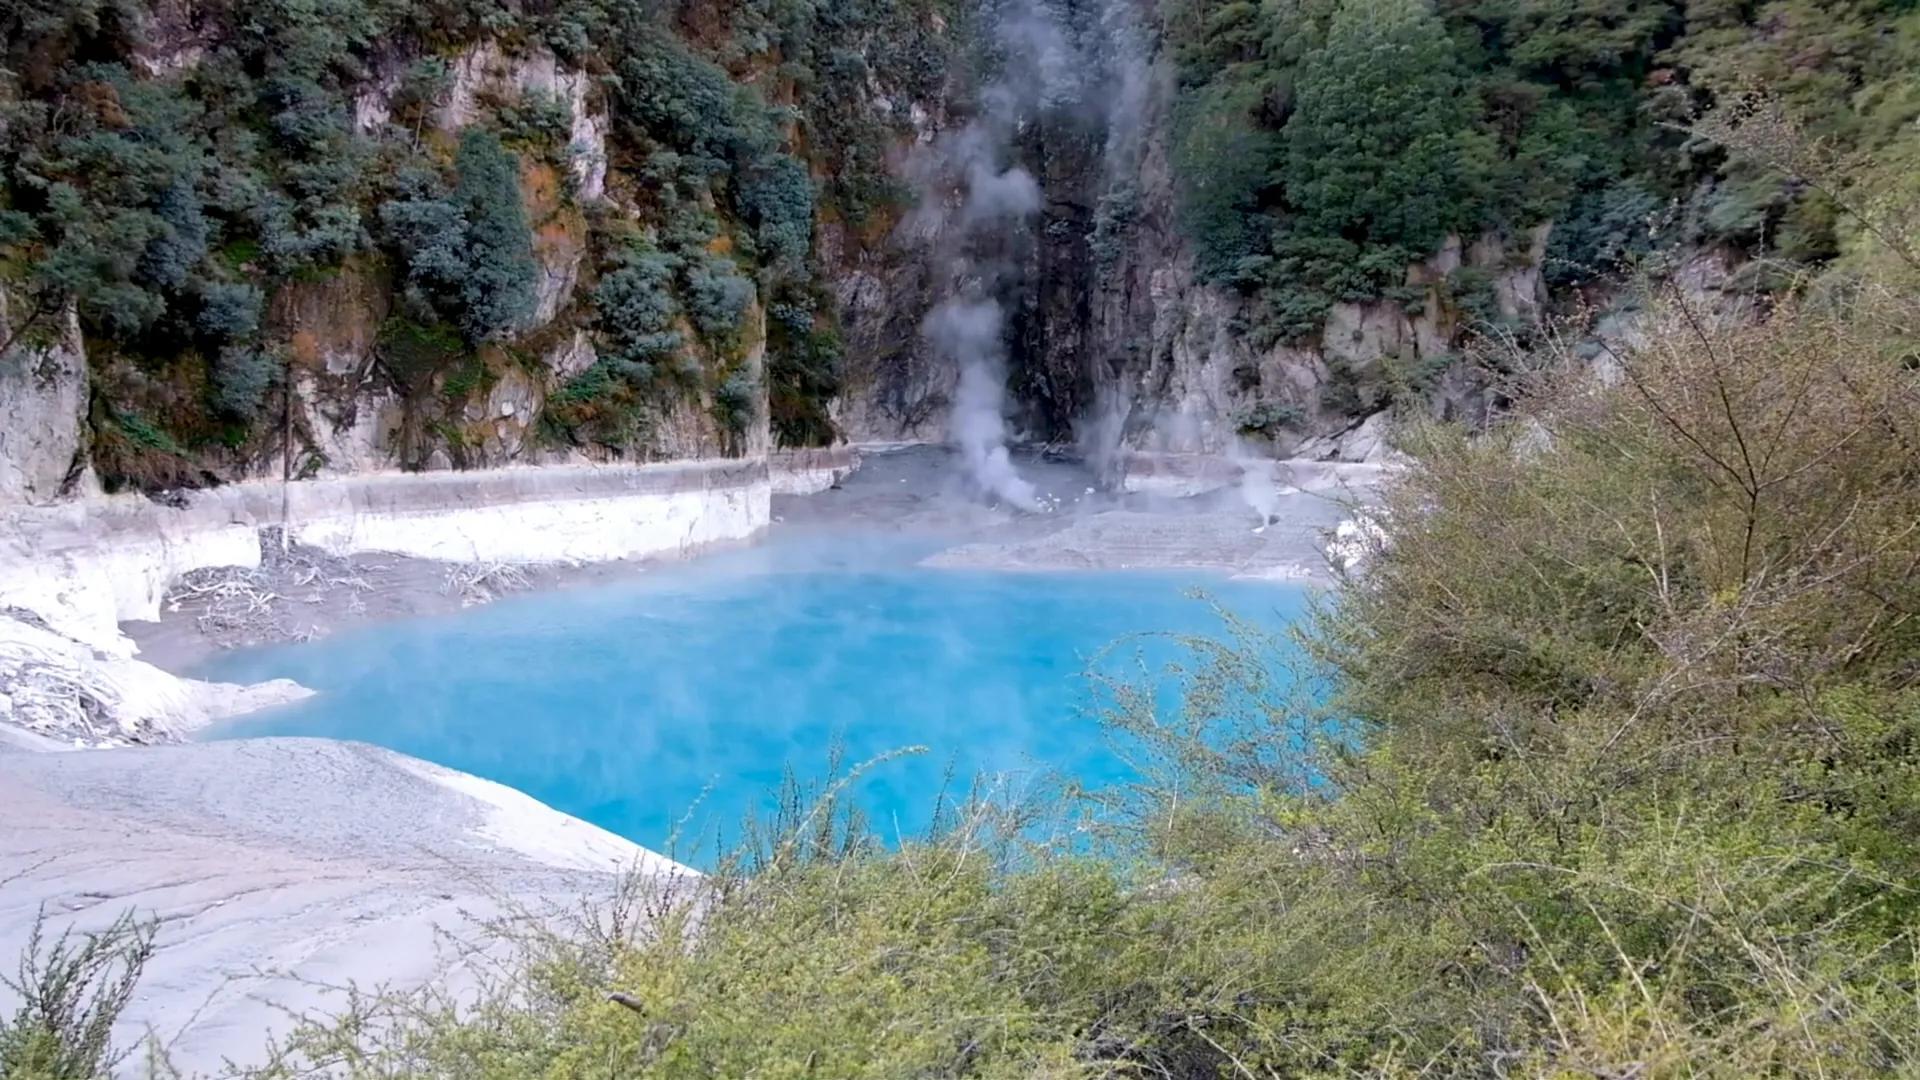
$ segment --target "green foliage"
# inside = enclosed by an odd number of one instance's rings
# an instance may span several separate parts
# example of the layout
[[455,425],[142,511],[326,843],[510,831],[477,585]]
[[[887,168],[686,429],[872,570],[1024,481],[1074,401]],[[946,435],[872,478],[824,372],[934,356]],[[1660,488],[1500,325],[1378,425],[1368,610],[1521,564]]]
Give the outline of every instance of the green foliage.
[[649,407],[656,379],[651,361],[642,366],[605,356],[550,395],[540,418],[541,430],[546,438],[559,445],[591,445],[627,450],[640,444],[649,428]]
[[114,407],[95,392],[88,416],[92,437],[90,460],[106,491],[159,491],[205,487],[211,479],[198,461],[156,422],[137,412]]
[[553,154],[566,147],[571,135],[573,119],[572,107],[566,99],[548,91],[536,89],[525,92],[517,101],[500,107],[496,119],[504,140],[539,152]]
[[249,283],[208,282],[200,290],[201,307],[197,319],[197,328],[209,339],[220,342],[250,341],[259,330],[264,304],[264,295],[257,286]]
[[156,923],[138,921],[127,914],[99,933],[79,934],[67,931],[49,942],[45,917],[36,918],[16,976],[2,980],[19,1002],[11,1019],[0,1019],[0,1078],[7,1080],[100,1080],[113,1074],[128,1054],[113,1051],[110,1031],[133,997],[136,985],[153,953]]
[[537,269],[531,248],[531,233],[520,199],[517,161],[492,132],[476,128],[462,133],[455,162],[457,181],[455,195],[466,222],[465,278],[461,285],[461,309],[457,321],[470,342],[479,343],[508,336],[527,325],[534,314]]
[[736,437],[744,435],[756,418],[758,411],[756,398],[761,385],[753,372],[743,367],[727,377],[714,394],[714,414],[722,430]]
[[[733,342],[746,306],[753,299],[753,283],[734,274],[732,261],[702,253],[693,261],[655,250],[638,236],[614,237],[593,295],[599,350],[597,362],[550,395],[542,422],[550,437],[569,444],[596,443],[624,451],[638,445],[649,425],[651,412],[700,387],[706,373],[697,352],[680,328],[685,320],[715,349]],[[715,416],[727,431],[739,414],[738,403],[716,394]]]
[[[574,67],[600,77],[593,104],[614,116],[612,161],[640,162],[637,216],[661,249],[685,261],[670,304],[690,311],[702,336],[733,337],[755,279],[767,287],[812,276],[816,193],[811,169],[788,149],[811,121],[766,99],[790,88],[751,70],[778,48],[804,64],[817,46],[884,59],[887,83],[929,92],[943,75],[936,3],[827,5],[757,1],[714,13],[730,41],[683,26],[675,13],[643,0],[565,0],[528,9],[491,0],[275,0],[194,10],[186,64],[160,70],[148,38],[174,15],[155,16],[143,0],[51,4],[24,0],[0,6],[0,257],[28,329],[41,329],[72,301],[88,336],[181,389],[201,390],[229,445],[246,446],[245,427],[273,391],[279,327],[264,320],[265,299],[289,283],[320,283],[377,242],[383,256],[363,260],[378,272],[391,265],[400,320],[415,327],[456,327],[469,349],[529,330],[537,272],[513,149],[562,165],[573,120],[568,103],[542,90],[487,103],[492,134],[462,131],[452,156],[431,122],[451,90],[451,57],[486,38],[512,53],[546,42]],[[674,333],[666,325],[632,332],[616,351],[623,381],[662,359],[655,374],[684,389],[705,378],[694,360],[645,336]],[[864,141],[859,149],[835,143],[828,175],[881,196],[886,138],[854,123]],[[811,116],[862,117],[869,86],[795,84]],[[390,123],[359,128],[367,98],[385,93]],[[139,446],[107,419],[101,438],[130,453]],[[709,245],[738,259],[737,270],[708,260]],[[154,383],[103,381],[108,395]],[[672,162],[658,188],[647,163]],[[194,417],[195,445],[214,418]]]
[[1484,329],[1501,321],[1493,274],[1484,268],[1463,265],[1449,273],[1442,284],[1442,294],[1460,316]]
[[417,319],[458,313],[469,258],[465,215],[436,173],[424,169],[402,173],[399,183],[404,195],[382,205],[379,214],[386,239],[404,270],[401,298],[404,307]]
[[102,335],[126,342],[137,338],[167,314],[171,296],[185,292],[206,253],[210,229],[197,190],[208,168],[206,146],[194,130],[199,110],[173,86],[134,82],[119,65],[90,66],[75,73],[76,92],[85,104],[68,120],[36,105],[21,108],[6,132],[14,212],[31,218],[31,225],[18,221],[14,230],[37,242],[27,286],[42,304],[55,306],[73,300],[89,326]]
[[416,168],[404,171],[395,181],[399,196],[381,205],[380,218],[386,239],[404,270],[403,304],[410,319],[428,322],[443,320],[458,326],[470,344],[477,345],[512,335],[529,323],[534,312],[537,269],[532,253],[531,234],[521,202],[516,159],[495,134],[478,128],[463,132],[455,162],[455,181],[451,191],[435,171]]
[[739,332],[755,295],[754,283],[738,274],[736,264],[730,259],[714,256],[689,263],[685,269],[687,311],[695,326],[708,338],[728,338]]
[[[1920,112],[1910,75],[1920,17],[1901,2],[1777,0],[1754,4],[1684,4],[1676,0],[1302,0],[1264,5],[1226,0],[1169,0],[1162,9],[1162,28],[1179,77],[1171,161],[1180,198],[1180,223],[1204,279],[1239,288],[1254,300],[1253,332],[1258,341],[1310,339],[1315,310],[1333,301],[1378,298],[1401,281],[1388,265],[1425,259],[1445,235],[1515,234],[1540,222],[1555,221],[1548,280],[1560,287],[1645,266],[1658,252],[1682,244],[1724,245],[1810,264],[1834,258],[1846,247],[1827,194],[1728,156],[1684,131],[1703,104],[1759,86],[1780,95],[1837,164],[1890,149]],[[1913,162],[1902,152],[1876,168],[1887,185]]]
[[830,445],[838,435],[826,406],[838,394],[845,349],[835,330],[831,295],[821,291],[806,293],[791,290],[778,296],[768,313],[767,363],[771,429],[776,442],[783,447],[810,447]]
[[438,57],[424,57],[409,64],[391,98],[390,109],[393,120],[413,130],[423,127],[433,111],[440,106],[452,87],[452,73],[446,61]]
[[1327,375],[1320,388],[1319,403],[1323,409],[1336,415],[1363,416],[1377,412],[1388,404],[1386,398],[1387,388],[1376,381],[1364,381],[1349,361],[1342,356],[1335,354],[1327,358]]
[[73,61],[80,51],[90,46],[122,44],[140,14],[137,5],[121,0],[14,0],[0,9],[0,68],[18,76],[29,89],[40,89],[56,81],[63,66]]
[[765,262],[791,275],[804,275],[806,260],[811,251],[814,210],[814,187],[805,165],[783,152],[760,155],[737,177],[738,204],[748,223],[755,228],[754,236],[759,255]]
[[244,420],[251,419],[259,413],[268,391],[278,379],[282,362],[273,353],[246,346],[229,346],[219,350],[212,363],[211,383],[215,406],[224,414]]
[[1656,249],[1668,230],[1662,221],[1665,208],[1653,194],[1639,183],[1629,182],[1590,193],[1574,202],[1565,220],[1556,225],[1550,238],[1545,270],[1549,283],[1565,285],[1623,270]]
[[1235,426],[1243,434],[1258,434],[1271,437],[1285,428],[1301,426],[1306,418],[1304,412],[1299,406],[1288,403],[1269,401],[1260,401],[1246,409]]
[[1344,0],[1332,19],[1324,45],[1305,54],[1297,71],[1295,111],[1286,126],[1285,188],[1301,232],[1425,252],[1435,249],[1444,236],[1480,219],[1477,192],[1485,154],[1473,125],[1475,108],[1461,79],[1445,29],[1424,0]]
[[1124,239],[1139,210],[1139,189],[1137,183],[1129,180],[1102,194],[1095,209],[1093,230],[1088,238],[1088,245],[1098,276],[1104,280],[1117,266],[1124,252]]
[[[951,73],[963,11],[941,0],[848,0],[835,4],[799,3],[773,5],[766,32],[785,62],[781,70],[795,81],[810,164],[821,178],[824,207],[858,228],[884,221],[911,203],[916,194],[892,174],[888,166],[889,148],[912,133],[909,103],[937,101]],[[894,101],[891,113],[883,113],[871,99],[876,84]]]
[[402,315],[395,315],[382,326],[374,352],[397,390],[404,396],[418,396],[430,387],[434,377],[456,368],[468,355],[470,349],[456,329],[445,324],[417,322]]
[[1180,204],[1183,229],[1194,250],[1197,267],[1204,278],[1228,283],[1257,278],[1256,260],[1268,250],[1268,224],[1259,214],[1266,192],[1273,182],[1273,165],[1280,143],[1273,134],[1262,129],[1250,114],[1257,101],[1253,87],[1222,86],[1191,92],[1181,100],[1176,121],[1175,164],[1183,179]]
[[671,288],[679,259],[657,253],[637,250],[620,253],[613,268],[604,275],[594,294],[604,346],[603,355],[611,370],[623,372],[643,383],[652,377],[654,364],[683,346],[682,336],[673,328],[681,310]]
[[782,111],[767,107],[751,89],[735,84],[721,67],[700,57],[668,33],[656,32],[640,36],[620,69],[619,93],[642,138],[662,147],[672,156],[656,155],[657,167],[677,184],[699,189],[722,179],[734,213],[752,228],[755,254],[783,276],[805,277],[811,247],[815,188],[805,165],[782,151],[780,129],[788,119]]
[[268,112],[267,127],[276,140],[278,185],[253,192],[263,252],[276,270],[286,273],[335,264],[362,247],[365,239],[357,197],[365,178],[365,154],[342,97],[312,78],[304,78],[284,70],[262,82],[259,101]]
[[666,31],[655,30],[633,43],[632,51],[620,67],[618,88],[625,115],[642,127],[641,135],[687,157],[711,174],[725,173],[735,158],[765,136],[763,116],[756,116],[748,91],[732,82],[723,68],[696,55],[683,43]]

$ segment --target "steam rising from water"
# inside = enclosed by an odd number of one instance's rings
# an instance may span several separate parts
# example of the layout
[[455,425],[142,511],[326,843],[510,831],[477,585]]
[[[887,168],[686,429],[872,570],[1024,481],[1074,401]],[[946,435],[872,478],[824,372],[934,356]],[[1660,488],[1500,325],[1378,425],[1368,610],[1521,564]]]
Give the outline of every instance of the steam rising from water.
[[960,451],[964,469],[982,491],[1030,512],[1040,508],[1033,485],[1019,476],[1010,458],[1007,443],[1008,434],[1004,417],[1005,369],[1001,356],[1002,311],[997,301],[952,298],[938,306],[925,322],[927,335],[944,346],[959,363],[960,374],[951,421],[951,433]]
[[[763,815],[787,771],[818,781],[836,741],[853,764],[920,744],[931,751],[864,772],[848,792],[889,840],[924,835],[945,786],[964,792],[975,777],[1018,792],[1054,773],[1094,788],[1135,778],[1090,709],[1102,703],[1082,674],[1091,667],[1174,702],[1175,683],[1145,676],[1133,642],[1104,658],[1100,651],[1125,634],[1216,634],[1220,624],[1208,605],[1182,596],[1187,586],[1201,585],[1237,613],[1278,630],[1305,605],[1306,591],[1197,573],[1023,575],[918,566],[942,540],[829,528],[587,589],[522,595],[456,615],[367,625],[308,644],[222,654],[208,676],[249,680],[287,676],[321,691],[307,702],[224,725],[214,737],[315,736],[368,741],[502,784],[681,861],[711,866],[714,849],[688,850],[694,838],[733,837],[744,814]],[[1172,640],[1138,641],[1155,672],[1184,653]]]
[[[1027,230],[1041,206],[1042,190],[1032,174],[1009,160],[1013,139],[1038,111],[1070,95],[1076,84],[1077,55],[1056,21],[1033,0],[1018,0],[999,13],[996,40],[1005,62],[996,80],[980,92],[981,113],[963,129],[936,142],[924,182],[921,228],[939,231],[942,260],[957,269],[946,297],[923,322],[922,334],[937,354],[954,362],[960,373],[949,424],[967,476],[980,493],[1029,511],[1040,509],[1033,486],[1019,476],[1008,455],[1003,292],[1012,275],[1011,241]],[[949,200],[958,178],[958,205]]]
[[[1014,160],[1014,143],[1042,119],[1082,138],[1092,135],[1105,141],[1103,198],[1135,198],[1153,81],[1139,0],[1099,0],[1091,5],[1060,0],[982,0],[983,15],[990,21],[994,76],[977,94],[978,112],[964,128],[939,137],[923,150],[914,171],[923,199],[908,228],[934,241],[933,259],[949,273],[944,298],[923,322],[922,335],[937,357],[953,363],[959,375],[948,427],[975,492],[1026,509],[1038,509],[1033,491],[1008,460],[1006,305],[1044,199],[1037,179]],[[1103,390],[1080,442],[1097,463],[1112,459],[1127,409],[1122,394]]]

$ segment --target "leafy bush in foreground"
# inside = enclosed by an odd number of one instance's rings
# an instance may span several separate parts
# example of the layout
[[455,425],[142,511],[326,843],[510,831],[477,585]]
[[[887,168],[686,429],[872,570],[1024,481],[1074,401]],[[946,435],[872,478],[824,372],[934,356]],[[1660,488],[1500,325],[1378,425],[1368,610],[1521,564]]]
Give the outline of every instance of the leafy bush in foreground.
[[45,919],[37,921],[15,976],[0,980],[21,1001],[11,1019],[0,1018],[0,1080],[95,1080],[109,1075],[127,1058],[127,1051],[115,1053],[110,1044],[111,1028],[132,998],[137,981],[152,953],[157,924],[124,916],[104,931],[91,934],[64,933],[50,943],[44,935]]

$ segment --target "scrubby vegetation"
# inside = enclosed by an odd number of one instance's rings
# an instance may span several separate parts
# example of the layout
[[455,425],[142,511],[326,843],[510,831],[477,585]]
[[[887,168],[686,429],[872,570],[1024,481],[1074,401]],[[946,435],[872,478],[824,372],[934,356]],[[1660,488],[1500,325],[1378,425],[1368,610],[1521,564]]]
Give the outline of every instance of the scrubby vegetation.
[[11,1017],[0,1017],[0,1076],[8,1080],[95,1080],[109,1075],[128,1061],[131,1049],[114,1050],[111,1029],[133,997],[140,977],[152,954],[158,925],[127,916],[97,934],[64,933],[49,940],[44,918],[36,924],[21,959],[17,975],[0,980],[20,1002]]

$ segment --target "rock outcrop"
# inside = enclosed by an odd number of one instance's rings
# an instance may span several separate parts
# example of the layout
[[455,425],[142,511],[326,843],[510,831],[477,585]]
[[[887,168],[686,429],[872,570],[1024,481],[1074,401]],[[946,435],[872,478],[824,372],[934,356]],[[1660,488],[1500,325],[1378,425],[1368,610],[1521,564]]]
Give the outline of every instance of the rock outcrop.
[[[599,350],[580,309],[589,271],[588,212],[623,213],[608,197],[610,118],[589,74],[562,63],[549,49],[482,40],[446,61],[447,85],[437,104],[420,122],[427,135],[450,142],[471,126],[487,123],[500,103],[525,103],[537,98],[564,108],[569,118],[564,171],[537,159],[522,161],[519,186],[533,244],[535,308],[530,326],[500,348],[482,348],[468,365],[438,378],[431,395],[406,394],[394,382],[380,335],[391,310],[393,285],[367,266],[352,263],[325,282],[288,284],[273,300],[274,331],[292,342],[297,415],[290,419],[292,463],[264,459],[250,476],[272,476],[281,468],[297,477],[342,477],[388,469],[439,470],[610,460],[555,448],[538,431],[548,397],[595,365]],[[707,397],[658,409],[638,450],[641,460],[675,460],[723,456],[762,457],[767,450],[764,313],[756,309],[740,365],[754,389],[753,419],[744,439],[735,439],[717,425]],[[353,114],[359,130],[372,134],[396,122],[393,100],[401,85],[401,64],[356,95]]]
[[[1076,444],[1094,460],[1112,463],[1141,454],[1253,455],[1377,463],[1388,456],[1381,413],[1389,406],[1474,422],[1484,419],[1491,401],[1458,357],[1464,338],[1486,321],[1522,326],[1540,321],[1548,301],[1542,270],[1552,227],[1543,225],[1517,237],[1450,238],[1433,256],[1408,268],[1400,298],[1334,304],[1310,336],[1264,344],[1250,329],[1253,303],[1231,290],[1202,283],[1177,222],[1175,182],[1169,156],[1174,88],[1169,58],[1147,56],[1115,13],[1105,51],[1107,111],[1039,112],[1018,148],[1020,161],[1045,191],[1040,218],[1026,238],[1009,333],[1015,420],[1020,433],[1036,442]],[[910,215],[879,252],[845,243],[839,229],[827,226],[823,243],[846,328],[851,374],[833,415],[846,439],[884,444],[944,439],[955,376],[920,340],[920,324],[936,301],[937,272],[925,265],[939,248],[938,213]],[[903,174],[920,180],[913,163],[939,135],[946,103],[926,103],[927,127],[903,154]],[[923,198],[937,202],[948,196],[923,184]]]
[[87,378],[85,355],[77,319],[71,310],[51,315],[12,310],[6,290],[0,288],[0,342],[14,342],[14,348],[0,351],[0,504],[47,504],[72,490],[84,465],[84,428],[87,405]]

